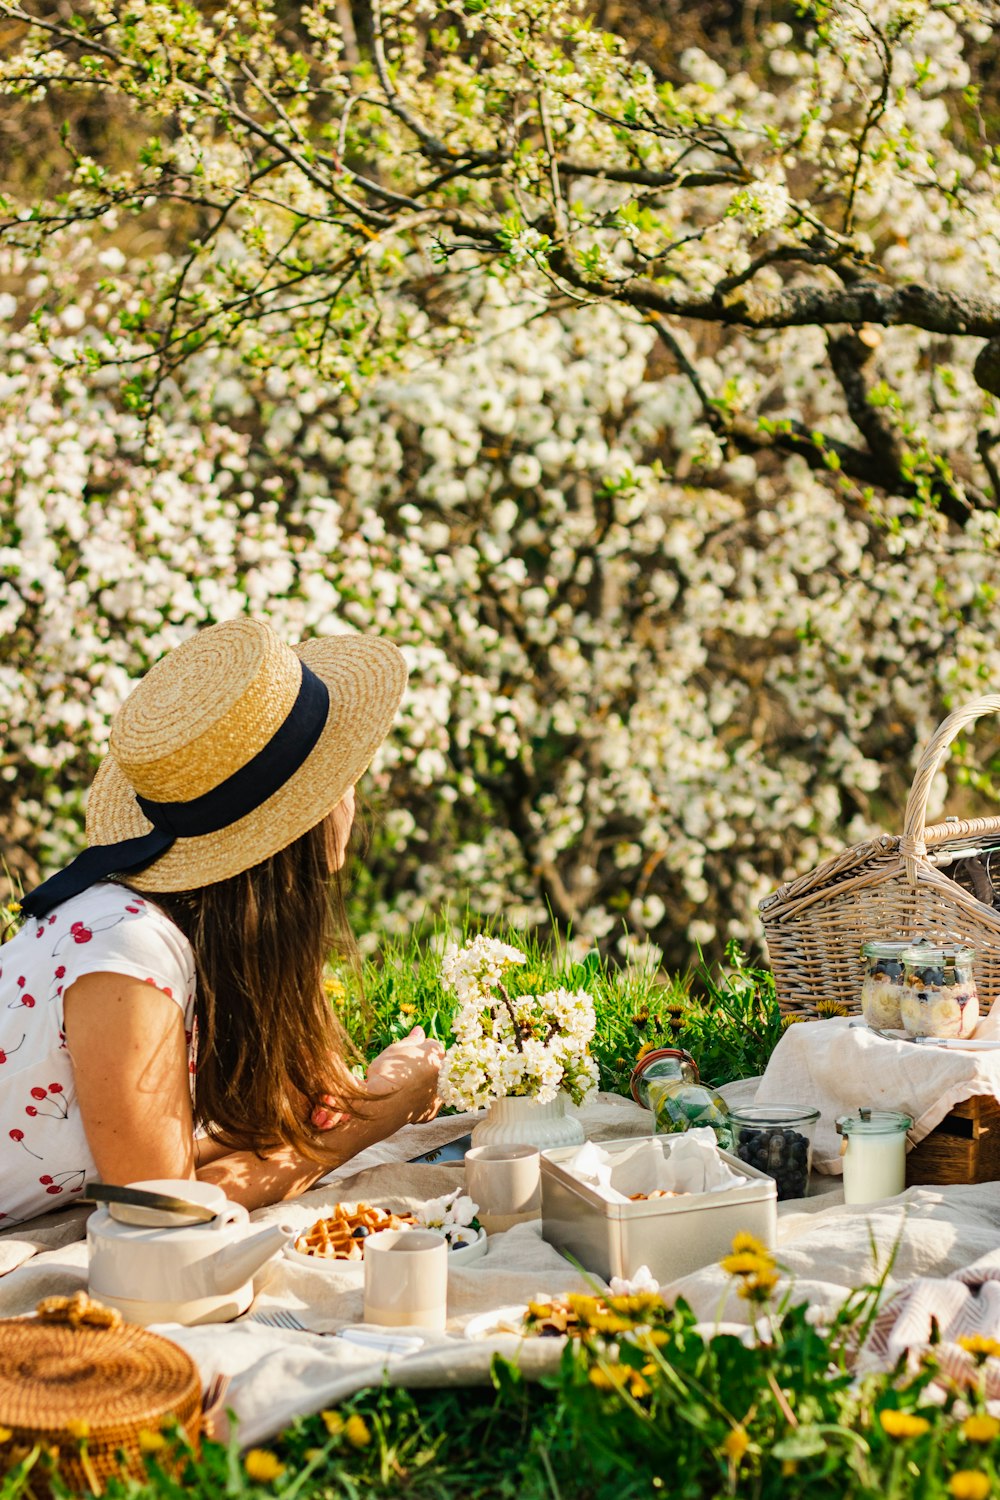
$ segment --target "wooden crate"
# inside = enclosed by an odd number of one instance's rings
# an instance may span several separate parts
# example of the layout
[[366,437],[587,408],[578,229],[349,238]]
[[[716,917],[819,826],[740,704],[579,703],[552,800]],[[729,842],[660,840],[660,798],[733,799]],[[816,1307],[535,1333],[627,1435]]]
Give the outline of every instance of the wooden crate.
[[955,1105],[944,1119],[907,1157],[906,1186],[929,1184],[974,1184],[1000,1179],[1000,1105],[993,1096],[976,1096]]

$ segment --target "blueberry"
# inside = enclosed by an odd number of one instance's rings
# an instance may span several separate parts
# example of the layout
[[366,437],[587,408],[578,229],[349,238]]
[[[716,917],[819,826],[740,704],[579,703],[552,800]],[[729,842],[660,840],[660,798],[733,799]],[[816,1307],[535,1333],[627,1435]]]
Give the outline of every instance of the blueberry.
[[368,1228],[362,1225],[357,1227],[352,1233],[352,1237],[359,1240],[368,1237],[370,1232]]

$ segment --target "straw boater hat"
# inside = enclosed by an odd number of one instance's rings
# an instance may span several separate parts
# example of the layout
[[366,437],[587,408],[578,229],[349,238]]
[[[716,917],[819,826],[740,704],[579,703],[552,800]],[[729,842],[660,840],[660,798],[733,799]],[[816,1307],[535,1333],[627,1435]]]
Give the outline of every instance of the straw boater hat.
[[216,883],[269,858],[323,820],[362,775],[393,722],[408,678],[402,654],[393,643],[374,636],[336,635],[289,647],[262,621],[244,618],[205,628],[155,664],[128,697],[113,720],[109,752],[98,771],[90,793],[86,824],[89,849],[23,900],[22,909],[36,918],[103,876],[141,871],[141,885],[151,891],[185,890]]

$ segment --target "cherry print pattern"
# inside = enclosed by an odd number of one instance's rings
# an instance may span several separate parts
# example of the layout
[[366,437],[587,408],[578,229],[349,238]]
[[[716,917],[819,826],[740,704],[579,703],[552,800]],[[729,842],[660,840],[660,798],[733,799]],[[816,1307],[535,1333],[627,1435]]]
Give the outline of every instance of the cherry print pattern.
[[18,987],[22,992],[15,1000],[8,1003],[7,1009],[11,1010],[20,1008],[33,1009],[36,1003],[33,995],[27,992],[24,987],[26,983],[24,975],[18,977],[16,982]]
[[39,1183],[44,1186],[46,1194],[51,1195],[61,1194],[64,1190],[73,1193],[81,1191],[87,1174],[86,1168],[63,1172],[54,1177],[50,1174],[43,1174],[38,1179]]
[[[11,1140],[22,1147],[22,1149],[32,1156],[39,1160],[45,1159],[39,1154],[26,1145],[23,1131],[19,1129],[12,1129],[8,1132]],[[1,1214],[0,1217],[6,1217]]]
[[30,1093],[36,1104],[26,1106],[26,1114],[33,1119],[41,1115],[59,1119],[67,1119],[69,1111],[68,1102],[64,1096],[63,1084],[57,1082],[50,1083],[47,1089],[40,1086],[32,1087]]
[[23,1045],[26,1039],[26,1033],[22,1033],[21,1040],[14,1046],[8,1046],[6,1049],[0,1048],[0,1065],[6,1064],[9,1056],[19,1051]]
[[69,928],[57,941],[51,955],[56,958],[73,944],[79,945],[91,942],[96,933],[108,930],[122,923],[144,915],[144,908],[136,902],[127,904],[124,913],[114,913],[92,919],[88,922],[74,921]]
[[[6,1134],[0,1130],[0,1224],[5,1228],[25,1221],[54,1204],[54,1198],[79,1195],[96,1169],[90,1157],[74,1093],[72,1071],[67,1055],[61,1003],[75,976],[106,967],[153,983],[184,1009],[186,1028],[192,1027],[194,958],[161,913],[130,892],[114,886],[100,886],[38,923],[30,922],[4,946],[0,975],[0,1110],[7,1110]],[[197,1040],[190,1038],[189,1063]]]

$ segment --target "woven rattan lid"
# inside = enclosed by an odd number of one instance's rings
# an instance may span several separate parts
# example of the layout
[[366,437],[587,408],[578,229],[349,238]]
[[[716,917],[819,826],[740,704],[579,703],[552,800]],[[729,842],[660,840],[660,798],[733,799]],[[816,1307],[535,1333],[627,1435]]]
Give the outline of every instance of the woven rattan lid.
[[114,1431],[143,1425],[155,1431],[166,1417],[188,1413],[200,1404],[201,1386],[197,1368],[188,1354],[177,1345],[136,1325],[101,1327],[52,1323],[36,1318],[0,1320],[0,1424],[21,1433],[35,1432],[50,1439],[76,1431],[85,1422],[93,1439]]

